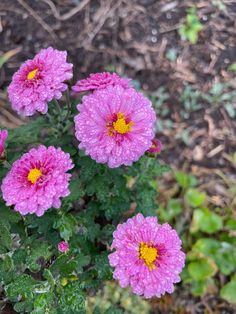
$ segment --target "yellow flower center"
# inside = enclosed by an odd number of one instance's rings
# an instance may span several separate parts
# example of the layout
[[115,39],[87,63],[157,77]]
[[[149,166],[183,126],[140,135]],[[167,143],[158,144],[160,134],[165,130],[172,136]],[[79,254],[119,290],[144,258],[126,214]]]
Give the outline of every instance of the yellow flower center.
[[34,168],[29,171],[31,172],[29,172],[27,177],[28,181],[29,181],[33,184],[35,184],[38,179],[42,176],[42,172],[38,169],[36,168]]
[[38,69],[33,69],[35,70],[30,71],[27,76],[27,79],[30,80],[34,79],[38,71]]
[[116,122],[113,122],[113,127],[115,131],[121,134],[125,134],[129,132],[130,131],[133,124],[133,122],[131,121],[128,123],[126,123],[125,117],[123,113],[119,113],[117,114],[117,118]]
[[158,252],[156,248],[148,245],[142,242],[141,241],[139,248],[139,255],[140,259],[143,259],[145,263],[149,268],[149,270],[152,270],[156,268],[156,266],[154,263],[158,256]]

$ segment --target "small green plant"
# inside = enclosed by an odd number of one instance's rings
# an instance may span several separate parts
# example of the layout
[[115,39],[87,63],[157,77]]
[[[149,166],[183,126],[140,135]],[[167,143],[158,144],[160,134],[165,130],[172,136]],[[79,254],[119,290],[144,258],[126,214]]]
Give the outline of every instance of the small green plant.
[[177,55],[178,53],[176,49],[175,48],[171,48],[169,49],[168,49],[166,54],[166,58],[171,61],[175,61],[177,59]]
[[[187,266],[182,274],[182,278],[185,284],[190,286],[191,291],[194,296],[203,296],[213,288],[218,290],[221,297],[231,303],[236,303],[235,291],[236,287],[236,279],[235,275],[236,263],[236,240],[233,234],[236,229],[236,221],[232,216],[232,208],[219,209],[213,204],[209,200],[206,193],[201,191],[197,186],[198,182],[196,177],[181,171],[175,171],[175,194],[159,207],[159,212],[160,220],[167,221],[176,227],[178,231],[182,236],[187,257]],[[220,284],[217,278],[219,274],[225,279],[224,284]],[[232,199],[236,196],[233,194]]]
[[187,85],[184,89],[182,94],[181,95],[180,99],[183,105],[183,109],[181,109],[180,114],[184,119],[188,119],[191,113],[198,110],[202,108],[202,104],[200,102],[200,95],[201,95],[200,91],[196,90],[194,90],[191,86]]
[[232,63],[228,68],[228,70],[232,72],[236,72],[236,62]]
[[200,21],[197,15],[196,9],[195,8],[191,8],[187,10],[187,13],[185,23],[181,25],[179,29],[179,33],[182,39],[190,41],[192,44],[196,44],[198,40],[198,35],[201,30],[202,30],[203,26]]
[[236,99],[236,91],[232,89],[234,88],[228,83],[223,83],[219,82],[219,83],[214,84],[210,90],[209,93],[203,93],[201,94],[201,98],[206,101],[210,104],[216,106],[224,106],[225,109],[230,117],[233,118],[236,116],[236,109],[235,105]]
[[226,7],[224,3],[222,2],[224,1],[218,0],[212,0],[212,4],[218,9],[222,11],[225,11],[226,9]]

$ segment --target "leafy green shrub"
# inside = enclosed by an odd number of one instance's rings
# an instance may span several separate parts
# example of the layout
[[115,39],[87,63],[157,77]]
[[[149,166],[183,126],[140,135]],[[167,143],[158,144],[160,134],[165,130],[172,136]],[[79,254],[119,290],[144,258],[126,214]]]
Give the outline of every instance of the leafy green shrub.
[[[14,304],[14,308],[17,312],[38,314],[53,313],[85,313],[85,304],[86,296],[92,294],[100,288],[103,282],[112,278],[112,272],[108,262],[107,256],[115,227],[124,216],[136,205],[136,212],[141,212],[147,215],[156,215],[157,211],[156,197],[157,193],[155,179],[169,168],[165,165],[161,165],[156,157],[150,155],[144,156],[131,167],[123,167],[111,169],[104,165],[98,164],[81,151],[78,152],[77,145],[72,132],[68,132],[73,124],[74,108],[63,107],[59,113],[56,104],[52,101],[47,117],[39,117],[17,129],[10,130],[7,144],[7,161],[0,167],[0,182],[6,174],[9,166],[33,145],[40,143],[47,145],[59,145],[65,152],[69,152],[75,165],[75,170],[70,185],[71,194],[62,201],[60,210],[50,209],[41,218],[34,215],[22,216],[7,206],[0,199],[0,223],[1,227],[0,242],[0,280],[4,293],[3,300],[0,305],[2,309],[7,301]],[[69,251],[63,254],[58,251],[57,246],[61,240],[68,241],[70,246]]]

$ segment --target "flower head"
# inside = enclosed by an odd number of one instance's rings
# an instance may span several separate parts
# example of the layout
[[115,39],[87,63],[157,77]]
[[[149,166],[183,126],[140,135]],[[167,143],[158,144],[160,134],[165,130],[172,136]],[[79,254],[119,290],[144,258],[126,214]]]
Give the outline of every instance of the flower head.
[[70,79],[73,77],[72,70],[73,65],[66,62],[67,55],[67,51],[59,51],[50,47],[46,49],[42,49],[32,60],[27,60],[13,76],[12,81],[8,88],[8,95],[13,109],[19,114],[25,116],[31,116],[37,111],[44,114],[48,111],[48,102],[55,98],[58,99],[62,97],[62,92],[66,90],[68,86],[63,82]]
[[118,85],[122,86],[125,88],[130,88],[130,84],[129,79],[124,79],[119,76],[115,73],[104,72],[102,73],[98,73],[90,74],[89,78],[77,81],[77,82],[72,88],[72,90],[76,93],[80,93],[80,92],[96,90],[106,88],[107,86],[111,86]]
[[0,160],[2,156],[3,158],[5,147],[5,142],[8,136],[8,132],[7,130],[4,130],[0,131]]
[[91,94],[83,97],[82,104],[77,106],[79,113],[75,118],[76,137],[80,141],[79,148],[84,149],[86,153],[99,163],[107,163],[109,167],[113,168],[122,165],[130,165],[139,159],[152,144],[152,140],[154,135],[153,128],[156,117],[150,101],[141,94],[132,88],[125,88],[119,85],[114,86],[108,86],[107,88],[95,91]]
[[113,275],[114,279],[118,280],[122,288],[129,286],[135,294],[142,295],[146,298],[159,297],[166,292],[172,293],[174,289],[174,284],[180,281],[179,275],[184,267],[185,259],[185,255],[181,250],[181,241],[176,232],[166,223],[161,225],[157,223],[157,217],[145,217],[141,214],[137,214],[136,216],[130,219],[125,223],[119,224],[116,230],[113,234],[113,238],[112,249],[117,250],[109,256],[109,264],[115,268]]
[[67,253],[69,249],[69,245],[68,242],[64,241],[60,241],[62,242],[58,243],[58,250],[62,253]]
[[162,149],[162,145],[161,141],[155,138],[152,141],[152,146],[146,151],[149,153],[153,154],[160,153]]
[[37,149],[33,148],[27,153],[22,156],[19,160],[15,161],[10,171],[4,179],[1,187],[3,196],[3,198],[8,206],[14,205],[14,209],[23,215],[35,213],[38,216],[42,216],[46,210],[51,207],[60,208],[61,203],[60,198],[68,196],[70,192],[68,188],[70,176],[67,171],[73,168],[73,165],[71,160],[69,154],[63,152],[60,148],[56,148],[52,146],[48,147],[41,145]]

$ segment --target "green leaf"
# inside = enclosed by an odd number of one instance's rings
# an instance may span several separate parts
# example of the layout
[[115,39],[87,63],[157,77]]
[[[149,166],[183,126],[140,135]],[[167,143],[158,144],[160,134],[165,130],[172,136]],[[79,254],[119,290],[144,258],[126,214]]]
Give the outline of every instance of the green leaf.
[[34,242],[32,246],[29,248],[27,257],[26,258],[26,266],[33,272],[39,271],[41,268],[44,261],[49,259],[51,257],[51,253],[46,242],[36,241],[38,242]]
[[229,243],[225,242],[221,242],[217,240],[213,239],[202,238],[197,241],[193,246],[191,253],[200,255],[203,254],[208,257],[210,257],[214,260],[217,265],[219,269],[224,275],[228,275],[234,271],[236,267],[236,250],[234,246]]
[[32,296],[34,287],[37,283],[37,281],[30,276],[25,274],[22,274],[24,275],[17,276],[13,282],[6,286],[6,289],[5,287],[7,297],[9,297],[12,301],[16,301],[20,298],[18,297],[27,297]]
[[201,296],[205,294],[207,290],[207,281],[205,280],[201,280],[203,281],[192,281],[191,284],[191,291],[194,296]]
[[220,291],[220,296],[224,299],[231,303],[236,304],[236,276],[233,276],[233,277],[230,282],[225,285]]
[[4,206],[6,205],[2,203],[0,199],[0,220],[2,224],[9,226],[14,223],[16,223],[20,221],[22,219],[20,215],[19,214],[8,207]]
[[96,257],[95,262],[95,267],[97,271],[98,275],[98,278],[104,280],[111,279],[112,277],[111,267],[110,266],[108,262],[108,252],[105,252]]
[[62,313],[85,313],[85,297],[80,287],[80,283],[76,281],[70,283],[62,289],[61,293],[59,297],[59,301],[60,309],[65,312]]
[[83,267],[88,265],[90,262],[91,258],[88,254],[87,256],[80,256],[77,260],[77,272],[81,272],[83,271]]
[[191,232],[196,232],[200,230],[209,234],[215,233],[216,231],[221,230],[223,226],[223,222],[221,216],[209,211],[209,209],[205,208],[201,208],[203,209],[198,209],[194,210],[192,223],[191,226]]
[[232,63],[228,68],[229,71],[236,72],[236,62],[234,63]]
[[82,196],[83,198],[84,192],[81,182],[77,179],[79,178],[75,178],[70,181],[70,185],[69,190],[70,190],[70,194],[67,199],[74,202],[75,201],[79,201]]
[[221,242],[221,246],[218,250],[214,257],[215,260],[217,265],[222,273],[227,276],[228,275],[235,271],[236,267],[236,248],[232,245],[226,242]]
[[167,205],[167,208],[163,208],[162,206],[159,206],[158,211],[163,222],[169,222],[174,218],[179,215],[182,211],[182,204],[181,200],[177,199],[170,199]]
[[13,259],[8,255],[3,255],[5,256],[0,259],[0,282],[3,281],[4,281],[5,284],[7,284],[11,282],[15,276],[15,272]]
[[189,175],[181,171],[176,171],[175,173],[175,177],[179,185],[184,189],[195,186],[197,184],[197,180],[195,176],[191,175]]
[[202,253],[207,256],[209,256],[211,257],[215,255],[220,248],[221,247],[220,242],[214,239],[204,238],[202,238],[198,240],[197,241],[193,246],[192,249],[194,252],[198,252]]
[[59,275],[63,277],[66,277],[70,275],[77,270],[77,261],[75,260],[69,260],[67,256],[65,255],[60,255],[53,263],[50,267],[50,270],[53,276],[55,277]]
[[35,300],[34,303],[34,312],[31,313],[38,314],[46,314],[46,311],[48,314],[51,313],[50,309],[53,305],[54,297],[53,293],[49,292],[45,293],[43,293],[38,295]]
[[43,275],[46,280],[47,278],[47,280],[51,287],[52,288],[54,287],[56,283],[54,278],[50,270],[48,269],[44,269]]
[[58,218],[56,222],[54,224],[54,228],[58,228],[59,229],[60,235],[64,240],[69,241],[75,230],[75,228],[77,224],[77,222],[74,216],[70,214],[66,214],[68,215],[63,215],[63,216]]
[[185,195],[186,202],[192,207],[197,207],[201,205],[205,202],[206,198],[206,194],[204,192],[200,192],[200,191],[196,189],[191,188],[189,189],[188,189]]
[[0,222],[0,228],[1,232],[0,233],[0,252],[4,253],[5,251],[10,249],[12,240],[11,237],[11,235],[9,229],[8,229],[6,224],[5,226],[1,220]]
[[231,230],[236,230],[236,220],[234,219],[230,219],[232,218],[228,219],[226,223],[226,227]]
[[167,59],[169,59],[171,61],[175,61],[177,58],[177,50],[173,48],[172,48],[168,49],[168,50],[166,54]]
[[201,281],[211,277],[214,276],[217,270],[217,266],[215,264],[211,259],[207,258],[202,258],[200,259],[189,263],[188,268],[189,273],[192,278],[197,281]]

